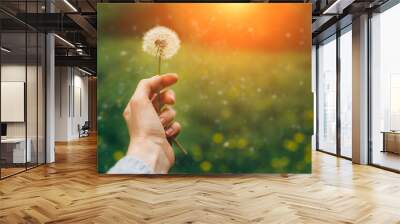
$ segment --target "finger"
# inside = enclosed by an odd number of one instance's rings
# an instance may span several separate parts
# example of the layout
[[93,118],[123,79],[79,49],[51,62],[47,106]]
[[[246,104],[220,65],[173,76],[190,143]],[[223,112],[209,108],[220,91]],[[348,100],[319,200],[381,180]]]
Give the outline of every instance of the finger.
[[172,107],[167,106],[161,113],[160,116],[160,120],[163,126],[163,127],[167,127],[171,124],[174,119],[176,115],[176,111],[171,108]]
[[168,89],[166,90],[162,92],[161,91],[160,98],[161,96],[161,101],[163,104],[172,105],[175,103],[176,97],[174,91],[170,89]]
[[[151,97],[152,104],[153,103],[154,108],[162,108],[165,104],[169,105],[173,105],[175,102],[175,94],[173,90],[169,89],[162,92],[161,91],[160,98],[160,103],[157,97],[159,95],[155,94]],[[158,104],[161,103],[161,105]]]
[[135,94],[139,97],[143,97],[145,96],[149,98],[155,93],[167,87],[172,85],[177,82],[178,78],[177,74],[171,73],[166,73],[168,74],[158,75],[154,76],[148,79],[144,79],[140,81],[136,90]]
[[166,132],[165,132],[167,137],[174,137],[178,135],[181,129],[181,125],[177,122],[174,122],[171,126],[167,128]]

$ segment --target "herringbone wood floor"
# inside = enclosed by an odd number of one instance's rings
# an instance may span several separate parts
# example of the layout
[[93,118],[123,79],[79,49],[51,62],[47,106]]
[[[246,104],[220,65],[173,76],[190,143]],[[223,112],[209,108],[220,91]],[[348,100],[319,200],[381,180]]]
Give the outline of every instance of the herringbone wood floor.
[[56,164],[43,166],[4,180],[0,181],[0,223],[184,223],[375,223],[400,223],[400,175],[368,166],[352,165],[350,161],[336,158],[316,151],[313,155],[313,175],[291,175],[284,177],[277,175],[251,175],[212,177],[145,177],[123,176],[101,176],[96,173],[96,139],[91,137],[67,144],[57,144]]

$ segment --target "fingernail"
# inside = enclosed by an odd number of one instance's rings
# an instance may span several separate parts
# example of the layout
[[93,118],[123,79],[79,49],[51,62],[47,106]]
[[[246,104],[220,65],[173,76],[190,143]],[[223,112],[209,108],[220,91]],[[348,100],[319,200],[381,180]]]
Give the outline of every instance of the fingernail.
[[166,132],[167,135],[172,135],[174,131],[175,130],[171,127],[167,129]]

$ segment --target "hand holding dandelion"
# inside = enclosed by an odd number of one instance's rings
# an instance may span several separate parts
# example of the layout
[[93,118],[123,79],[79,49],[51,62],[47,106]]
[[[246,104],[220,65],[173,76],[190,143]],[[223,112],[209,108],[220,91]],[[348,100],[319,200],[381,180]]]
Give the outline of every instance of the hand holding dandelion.
[[[162,59],[168,59],[175,55],[179,49],[180,45],[180,40],[178,36],[175,32],[168,28],[161,26],[156,26],[145,33],[143,39],[143,50],[151,55],[156,57],[158,63],[157,70],[157,74],[161,75],[161,65]],[[156,109],[159,114],[161,113],[162,107],[161,99],[160,94],[161,89],[157,89],[156,96],[157,105]],[[185,155],[187,152],[178,141],[174,138],[169,138],[169,140],[173,142]]]
[[128,129],[130,138],[130,142],[128,148],[127,155],[144,162],[148,166],[152,173],[156,173],[163,174],[168,172],[170,168],[174,163],[175,159],[175,154],[168,138],[176,137],[180,131],[180,124],[174,120],[175,112],[172,107],[175,102],[175,95],[171,89],[161,92],[161,102],[166,105],[159,115],[155,109],[156,105],[155,99],[156,91],[170,86],[174,84],[178,81],[178,75],[171,73],[168,74],[157,75],[147,79],[142,79],[137,86],[135,91],[127,105],[123,113]]

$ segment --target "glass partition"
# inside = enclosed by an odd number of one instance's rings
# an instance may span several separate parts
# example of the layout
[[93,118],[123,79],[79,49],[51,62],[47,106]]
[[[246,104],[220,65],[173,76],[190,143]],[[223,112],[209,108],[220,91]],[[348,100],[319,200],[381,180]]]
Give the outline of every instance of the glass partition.
[[24,32],[2,32],[1,37],[2,54],[1,59],[1,108],[1,123],[2,129],[1,146],[1,154],[2,168],[1,173],[2,177],[6,177],[22,171],[26,170],[26,163],[31,161],[31,152],[26,139],[27,130],[26,119],[26,80],[27,68],[26,63],[27,59],[26,42],[26,33]]
[[[0,65],[1,69],[0,78],[1,83],[0,88],[1,92],[0,103],[1,132],[0,157],[0,177],[1,179],[37,166],[37,165],[45,163],[45,60],[46,56],[45,47],[46,42],[44,34],[32,27],[17,20],[11,16],[0,12],[0,44],[1,50]],[[21,13],[27,12],[31,13],[35,13],[43,11],[43,1],[32,1],[27,3],[27,1],[19,1],[18,4],[1,2],[0,6],[4,6],[17,10],[16,12]]]
[[318,54],[318,128],[318,149],[327,152],[336,154],[336,91],[336,75],[337,77],[336,68],[336,36],[334,35],[319,45],[317,54]]

